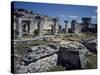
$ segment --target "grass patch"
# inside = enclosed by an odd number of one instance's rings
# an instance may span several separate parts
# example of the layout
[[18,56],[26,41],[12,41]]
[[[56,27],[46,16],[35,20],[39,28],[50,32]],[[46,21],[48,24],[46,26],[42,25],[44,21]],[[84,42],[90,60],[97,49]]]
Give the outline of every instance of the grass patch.
[[79,35],[74,34],[68,35],[63,35],[62,39],[66,41],[69,41],[67,40],[72,41],[79,41],[84,39],[85,40],[93,38],[97,38],[95,34],[84,34],[80,33]]
[[35,35],[24,35],[23,38],[31,38]]
[[47,72],[59,71],[65,71],[65,68],[61,66],[56,66],[49,68],[49,70]]
[[22,55],[27,51],[28,47],[29,46],[25,45],[21,44],[22,45],[17,45],[15,48],[17,54]]
[[86,68],[89,69],[93,69],[97,68],[97,55],[96,54],[94,55],[86,55],[87,63]]
[[39,45],[49,45],[51,43],[48,41],[43,41],[39,40],[41,41],[30,41],[30,43],[24,42],[25,43],[20,43],[15,46],[15,51],[16,49],[17,54],[24,54],[29,48],[30,47],[36,46]]

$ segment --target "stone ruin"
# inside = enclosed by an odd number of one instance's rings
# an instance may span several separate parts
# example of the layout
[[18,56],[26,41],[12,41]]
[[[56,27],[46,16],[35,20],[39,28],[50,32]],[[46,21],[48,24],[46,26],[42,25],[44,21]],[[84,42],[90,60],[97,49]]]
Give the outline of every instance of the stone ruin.
[[49,46],[41,45],[31,47],[28,49],[27,49],[26,53],[25,53],[21,56],[15,55],[16,58],[20,58],[19,62],[17,59],[15,63],[15,64],[14,68],[15,66],[15,73],[27,73],[42,72],[46,72],[50,69],[48,68],[51,68],[58,65],[58,66],[62,66],[63,67],[67,70],[76,69],[84,69],[86,64],[85,55],[85,54],[87,51],[86,46],[85,48],[82,44],[78,43],[76,44],[72,43],[68,43],[70,44],[61,45],[53,44],[47,45]]
[[26,35],[33,35],[38,34],[36,35],[51,34],[57,34],[59,31],[58,32],[59,28],[59,20],[56,18],[52,18],[46,15],[42,15],[37,13],[34,13],[34,12],[23,9],[17,9],[17,8],[13,11],[12,15],[13,13],[13,21],[14,19],[13,25],[14,29],[13,27],[14,31],[14,37],[18,38],[19,36],[20,38]]
[[58,64],[62,65],[64,67],[68,70],[71,70],[74,69],[72,70],[77,69],[84,69],[86,65],[86,62],[85,55],[87,52],[88,51],[86,47],[80,43],[76,42],[66,42],[66,44],[64,44],[60,45],[60,47],[58,55]]
[[[79,69],[84,69],[86,64],[87,64],[85,57],[85,55],[87,52],[87,45],[88,45],[88,49],[90,49],[89,45],[91,45],[91,43],[89,40],[86,44],[85,40],[82,44],[78,42],[72,42],[66,41],[66,43],[62,44],[52,44],[45,46],[47,45],[41,45],[30,47],[29,47],[25,53],[21,55],[21,56],[15,53],[14,56],[15,57],[14,68],[15,73],[27,73],[42,72],[46,72],[51,68],[55,66],[61,66],[65,68],[66,70]],[[52,19],[50,17],[30,12],[26,12],[25,10],[21,11],[16,10],[14,13],[15,13],[14,18],[14,30],[15,34],[19,37],[24,37],[22,36],[26,34],[31,36],[36,29],[38,30],[38,34],[39,36],[31,39],[34,40],[43,40],[42,34],[44,34],[44,33],[45,28],[47,32],[49,29],[51,33],[55,35],[57,35],[59,29],[62,33],[61,28],[60,26],[58,30],[59,22],[56,18]],[[65,20],[65,31],[68,35],[68,24],[67,26],[68,21]],[[71,24],[74,24],[74,27],[72,28],[73,32],[78,32],[74,30],[78,29],[75,27],[77,23],[75,22]],[[96,50],[96,46],[93,48],[91,49],[95,49],[90,51],[92,51]],[[92,43],[93,45],[96,44],[93,40]],[[31,41],[29,37],[29,40],[26,41],[30,42]],[[18,16],[21,15],[21,17]],[[13,40],[16,41],[18,40]],[[20,41],[19,39],[18,41]],[[14,44],[16,44],[15,42]],[[85,45],[82,45],[83,44]]]

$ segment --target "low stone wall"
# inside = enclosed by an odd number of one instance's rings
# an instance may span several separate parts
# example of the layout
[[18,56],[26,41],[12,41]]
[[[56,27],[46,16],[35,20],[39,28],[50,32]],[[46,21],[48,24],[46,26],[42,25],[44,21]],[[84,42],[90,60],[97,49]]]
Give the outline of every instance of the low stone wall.
[[82,44],[84,44],[90,52],[95,53],[96,55],[97,51],[97,39],[89,39],[91,40],[86,40],[82,41]]
[[69,42],[65,44],[64,45],[60,44],[61,45],[53,44],[47,46],[43,45],[34,46],[27,49],[26,53],[23,54],[23,55],[19,57],[18,55],[16,56],[15,57],[19,59],[20,57],[20,60],[18,60],[14,59],[16,60],[15,65],[15,73],[30,73],[34,72],[32,73],[37,72],[47,72],[45,71],[49,70],[49,68],[56,66],[61,66],[65,68],[66,70],[79,69],[83,69],[85,66],[86,65],[85,54],[87,50],[81,43],[73,43]]
[[57,65],[57,58],[58,60],[57,56],[58,57],[56,52],[58,52],[59,48],[58,46],[54,45],[49,45],[47,46],[42,45],[38,46],[30,47],[24,55],[19,58],[21,58],[20,61],[16,61],[18,62],[14,64],[16,64],[15,67],[15,73],[21,73],[36,72],[44,72],[48,70],[49,68]]
[[28,70],[30,73],[35,72],[47,72],[45,71],[49,70],[49,68],[57,65],[57,54],[53,54],[53,55],[46,57],[42,59],[38,60],[37,61],[32,63],[28,65]]
[[81,69],[85,68],[86,62],[85,55],[87,51],[87,48],[85,46],[80,43],[69,43],[71,42],[64,44],[66,45],[61,45],[58,53],[58,65],[62,65],[64,67],[69,70],[72,69]]

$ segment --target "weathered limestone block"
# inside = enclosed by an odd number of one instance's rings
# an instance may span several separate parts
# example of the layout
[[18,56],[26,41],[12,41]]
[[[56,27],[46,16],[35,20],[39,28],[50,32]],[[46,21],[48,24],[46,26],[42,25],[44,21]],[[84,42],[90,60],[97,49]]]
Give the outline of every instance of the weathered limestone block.
[[38,60],[35,62],[29,64],[27,68],[28,68],[28,72],[32,73],[33,72],[43,72],[47,71],[50,67],[56,66],[57,60],[57,54],[53,54],[55,55],[52,55],[48,57],[46,57],[42,59]]
[[85,56],[86,51],[87,53],[87,48],[83,45],[82,44],[77,42],[78,43],[74,43],[68,42],[70,43],[67,43],[63,45],[62,44],[58,53],[58,64],[62,65],[62,66],[67,68],[65,69],[78,69],[85,68],[86,63]]
[[83,53],[79,54],[79,55],[81,67],[83,69],[84,69],[87,63],[85,56],[85,53]]
[[[30,72],[28,73],[35,72],[44,72],[48,70],[49,68],[57,65],[57,61],[58,57],[57,59],[57,55],[56,51],[57,53],[59,49],[58,46],[54,45],[47,45],[49,46],[39,45],[41,46],[36,46],[29,48],[25,54],[23,54],[25,55],[20,57],[20,60],[16,61],[18,60],[16,60],[15,72],[18,73],[27,73]],[[15,56],[18,57],[18,56],[19,55]]]
[[16,64],[15,67],[15,73],[27,73],[27,65],[26,67],[23,63],[25,62],[20,63],[22,64],[18,63]]
[[[46,72],[50,68],[55,66],[60,65],[66,69],[66,70],[69,69],[67,70],[77,69],[81,69],[85,68],[86,63],[85,54],[87,52],[87,48],[85,46],[78,42],[72,42],[68,41],[68,42],[58,45],[56,44],[52,44],[47,46],[45,45],[40,45],[32,47],[29,48],[24,55],[20,57],[20,62],[19,60],[17,64],[16,62],[15,71],[17,73],[30,73],[34,72],[32,73],[37,72]],[[19,55],[15,56],[18,57],[18,56]]]
[[25,53],[22,59],[27,62],[35,61],[36,60],[44,57],[49,56],[56,53],[57,51],[58,53],[59,48],[57,48],[57,47],[52,45],[46,46],[41,45],[39,46],[35,46],[30,48],[27,52],[28,53]]
[[95,39],[92,39],[83,41],[82,42],[87,48],[90,52],[97,53],[97,40]]

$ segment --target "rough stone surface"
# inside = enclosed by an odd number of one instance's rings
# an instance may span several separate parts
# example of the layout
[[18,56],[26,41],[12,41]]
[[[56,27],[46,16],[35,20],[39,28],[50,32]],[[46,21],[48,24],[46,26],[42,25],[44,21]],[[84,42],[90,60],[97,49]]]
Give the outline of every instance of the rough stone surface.
[[22,64],[18,63],[16,64],[15,67],[15,73],[27,73],[27,66],[24,65],[24,62],[20,63]]
[[24,54],[23,59],[25,61],[30,62],[44,57],[49,56],[59,51],[58,50],[58,49],[55,45],[54,48],[51,44],[51,46],[45,46],[41,45],[39,46],[35,46],[30,48],[27,52],[27,53]]
[[58,52],[59,48],[58,46],[54,45],[49,45],[47,46],[42,45],[38,46],[30,47],[27,51],[23,56],[20,56],[20,60],[19,61],[19,56],[16,54],[15,53],[15,57],[18,58],[18,59],[15,59],[16,60],[15,65],[15,73],[27,73],[30,72],[28,73],[35,72],[44,72],[48,70],[49,68],[57,65],[57,61],[58,57],[57,59],[57,53],[55,52]]
[[[87,48],[85,46],[78,42],[69,42],[69,41],[65,43],[59,45],[55,44],[47,45],[49,46],[42,45],[31,47],[25,52],[23,56],[20,56],[20,59],[21,60],[16,61],[15,72],[18,73],[25,73],[44,72],[48,70],[49,70],[50,67],[53,67],[59,65],[63,66],[64,68],[69,70],[72,69],[81,69],[85,67],[86,63],[85,56],[86,51],[87,53]],[[16,56],[18,59],[19,57],[18,55],[17,55]]]
[[47,71],[50,67],[56,66],[57,60],[57,54],[55,54],[53,55],[48,57],[38,60],[37,61],[32,63],[28,65],[28,71],[32,73],[33,72],[43,72]]
[[[48,34],[49,33],[50,35],[53,29],[52,26],[55,27],[54,31],[55,29],[56,33],[60,31],[57,30],[59,30],[58,25],[59,25],[59,21],[58,19],[55,25],[53,19],[53,18],[48,16],[39,14],[38,13],[34,13],[31,11],[30,13],[28,10],[22,9],[17,9],[17,8],[12,12],[17,13],[13,15],[14,17],[14,33],[16,34],[14,34],[17,38],[17,36],[22,37],[25,35],[32,35],[36,34],[36,36],[38,32],[39,35]],[[23,26],[24,27],[25,27],[23,32],[22,30]],[[21,20],[19,20],[20,17]],[[18,21],[15,20],[19,19],[18,20]],[[49,29],[50,32],[48,32]],[[18,16],[19,15],[21,16]]]
[[95,39],[91,39],[93,40],[86,40],[82,42],[87,48],[90,52],[97,53],[97,40]]
[[[66,42],[66,44],[62,44],[59,51],[58,56],[58,63],[65,67],[67,68],[65,69],[78,69],[85,68],[86,63],[85,56],[86,51],[87,53],[87,48],[85,46],[78,42],[74,43],[76,42],[72,43],[74,42]],[[63,62],[62,63],[62,61],[63,61]]]

